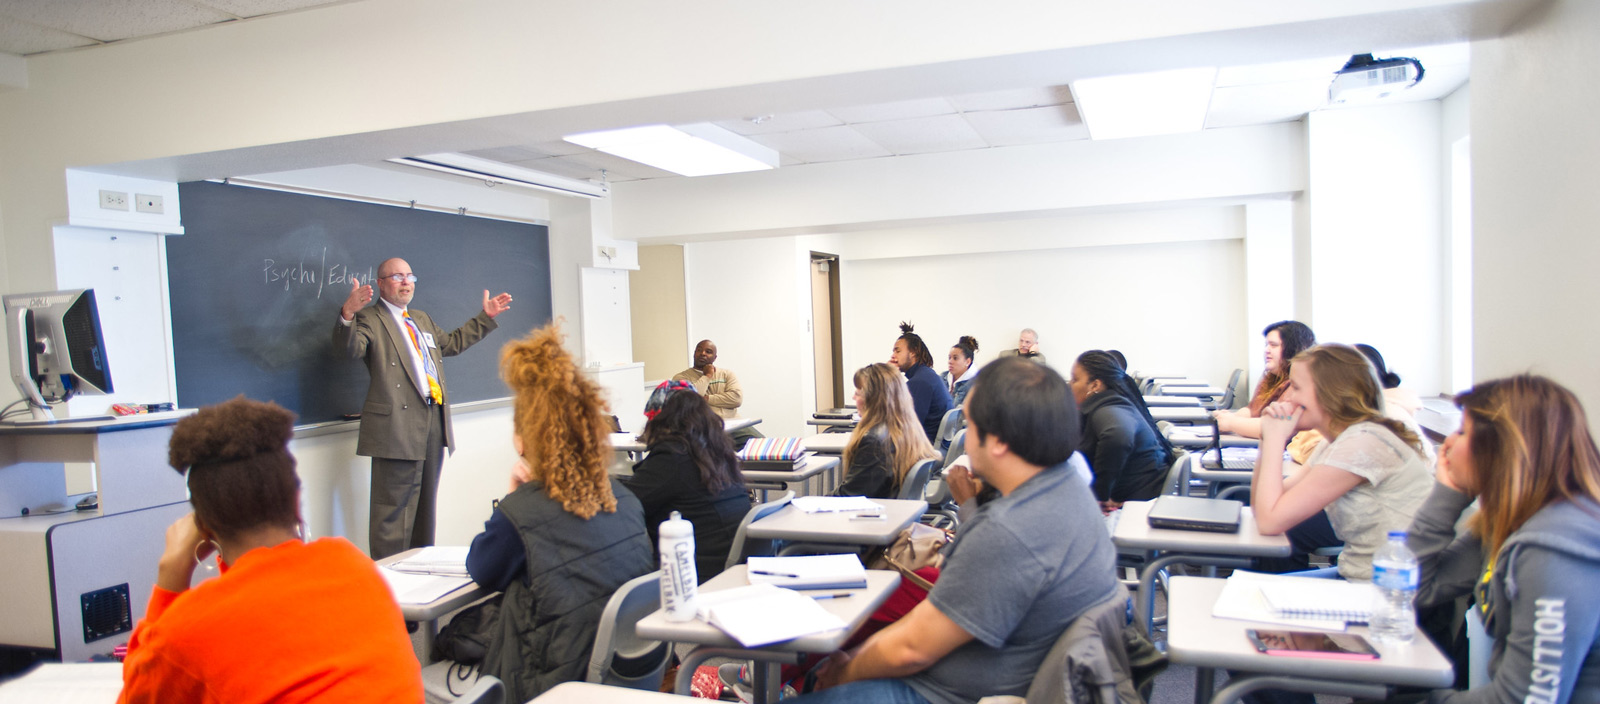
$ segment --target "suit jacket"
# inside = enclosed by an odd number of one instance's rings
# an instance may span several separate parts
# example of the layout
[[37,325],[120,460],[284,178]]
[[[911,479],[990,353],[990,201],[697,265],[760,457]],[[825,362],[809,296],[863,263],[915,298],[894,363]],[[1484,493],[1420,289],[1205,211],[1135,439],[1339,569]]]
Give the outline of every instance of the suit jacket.
[[[364,360],[372,380],[362,410],[357,449],[357,455],[409,461],[424,460],[427,439],[429,406],[419,390],[416,380],[422,379],[423,371],[415,368],[408,349],[411,340],[380,300],[356,313],[348,327],[336,319],[333,331],[333,347],[352,358]],[[459,354],[498,327],[496,322],[485,313],[480,313],[455,330],[447,333],[421,311],[409,308],[410,316],[421,332],[433,335],[436,346],[423,348],[432,357],[443,396],[443,438],[445,446],[453,448],[448,389],[443,373],[442,358]]]

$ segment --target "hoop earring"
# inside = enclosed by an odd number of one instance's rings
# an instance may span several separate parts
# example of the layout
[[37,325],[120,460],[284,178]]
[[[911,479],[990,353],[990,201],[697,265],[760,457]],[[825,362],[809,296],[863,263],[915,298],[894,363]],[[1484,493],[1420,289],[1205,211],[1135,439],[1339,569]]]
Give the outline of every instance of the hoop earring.
[[302,520],[296,524],[296,530],[297,538],[303,541],[306,539],[307,530],[305,522]]
[[195,562],[197,566],[207,572],[214,572],[217,568],[214,562],[210,563],[206,562],[200,555],[200,547],[206,543],[210,543],[213,547],[213,554],[217,556],[217,560],[220,560],[220,545],[214,540],[208,539],[196,544],[194,551]]

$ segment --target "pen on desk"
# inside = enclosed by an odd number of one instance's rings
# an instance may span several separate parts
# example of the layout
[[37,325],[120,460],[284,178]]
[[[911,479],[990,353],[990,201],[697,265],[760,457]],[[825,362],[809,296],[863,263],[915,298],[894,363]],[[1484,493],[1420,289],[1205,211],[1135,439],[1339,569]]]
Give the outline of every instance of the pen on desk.
[[788,578],[798,578],[800,575],[789,573],[775,572],[769,571],[751,570],[749,574],[768,576],[772,576]]
[[810,595],[812,598],[817,600],[841,598],[847,598],[853,595],[852,593],[846,592],[842,592],[838,593],[822,594]]
[[885,518],[884,514],[863,514],[852,516],[851,520],[881,520]]

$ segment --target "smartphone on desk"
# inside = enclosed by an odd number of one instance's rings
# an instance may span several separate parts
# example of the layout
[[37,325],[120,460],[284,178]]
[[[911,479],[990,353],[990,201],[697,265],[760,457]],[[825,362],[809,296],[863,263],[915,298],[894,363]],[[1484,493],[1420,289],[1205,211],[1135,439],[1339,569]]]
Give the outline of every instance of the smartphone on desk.
[[1279,656],[1353,660],[1372,660],[1380,658],[1377,652],[1362,636],[1345,633],[1330,633],[1249,629],[1245,633],[1259,653]]

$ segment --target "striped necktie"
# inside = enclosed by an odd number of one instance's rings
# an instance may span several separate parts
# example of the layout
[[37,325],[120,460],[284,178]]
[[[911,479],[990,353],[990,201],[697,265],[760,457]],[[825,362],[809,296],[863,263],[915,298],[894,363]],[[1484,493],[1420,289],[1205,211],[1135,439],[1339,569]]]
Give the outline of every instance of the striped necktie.
[[403,311],[403,316],[411,342],[423,361],[425,375],[429,394],[434,404],[442,403],[442,390],[437,381],[437,374],[430,354],[421,344],[421,335],[419,330],[409,314],[409,311]]

